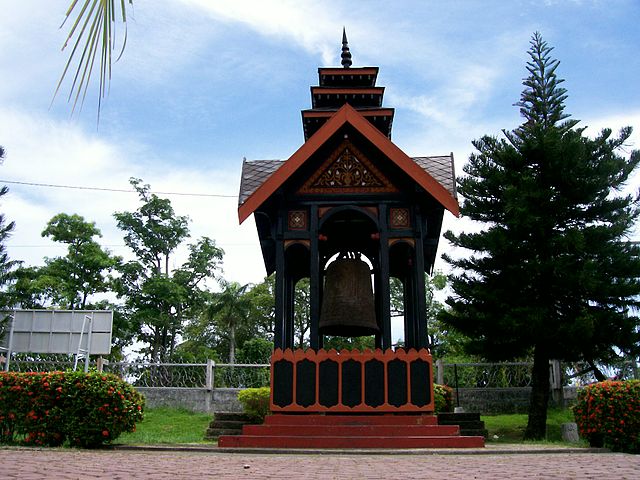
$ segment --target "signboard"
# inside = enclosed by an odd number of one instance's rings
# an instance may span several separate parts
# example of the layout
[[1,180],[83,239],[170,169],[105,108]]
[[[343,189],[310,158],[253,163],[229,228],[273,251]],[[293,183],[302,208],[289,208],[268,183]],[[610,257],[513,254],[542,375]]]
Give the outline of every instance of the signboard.
[[107,310],[12,310],[0,312],[1,318],[9,316],[9,323],[5,329],[6,333],[0,344],[3,350],[11,352],[34,353],[56,353],[75,354],[79,352],[100,355],[108,355],[111,350],[111,342],[113,318],[113,311]]

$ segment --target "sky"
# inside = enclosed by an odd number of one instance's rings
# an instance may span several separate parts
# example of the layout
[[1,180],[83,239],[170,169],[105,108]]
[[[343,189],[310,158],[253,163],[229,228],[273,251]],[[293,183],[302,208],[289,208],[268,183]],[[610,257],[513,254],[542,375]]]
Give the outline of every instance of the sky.
[[[191,242],[206,234],[224,249],[224,278],[243,283],[261,282],[265,272],[252,217],[238,226],[237,205],[242,159],[287,159],[304,143],[300,111],[311,107],[309,86],[318,84],[317,67],[339,66],[342,28],[346,27],[354,66],[380,66],[378,84],[385,87],[384,106],[396,108],[392,141],[410,156],[454,154],[458,173],[473,150],[472,140],[515,128],[521,121],[517,107],[531,35],[538,30],[561,62],[557,72],[569,94],[565,110],[594,136],[603,126],[616,130],[628,124],[636,128],[627,150],[640,147],[640,54],[640,3],[636,0],[397,0],[393,1],[217,0],[135,0],[128,13],[126,50],[120,60],[114,64],[108,97],[103,101],[99,126],[96,121],[97,85],[91,86],[81,112],[71,115],[71,105],[66,102],[68,82],[52,103],[52,97],[69,52],[61,52],[67,27],[59,28],[70,0],[4,0],[0,24],[0,141],[7,153],[0,170],[0,182],[11,189],[0,201],[0,211],[17,225],[7,245],[10,258],[41,266],[44,258],[66,254],[64,247],[40,236],[48,220],[58,213],[79,214],[102,230],[101,243],[115,254],[130,257],[112,213],[135,210],[140,204],[135,194],[94,189],[130,190],[129,177],[142,178],[159,195],[170,199],[177,214],[190,216]],[[445,229],[463,230],[466,222],[446,213]],[[183,248],[171,260],[176,268],[187,258]],[[33,186],[24,183],[86,187],[90,189]],[[449,247],[442,239],[439,254]],[[165,192],[202,195],[169,195]],[[435,268],[446,268],[439,259]],[[629,186],[637,191],[639,181]]]

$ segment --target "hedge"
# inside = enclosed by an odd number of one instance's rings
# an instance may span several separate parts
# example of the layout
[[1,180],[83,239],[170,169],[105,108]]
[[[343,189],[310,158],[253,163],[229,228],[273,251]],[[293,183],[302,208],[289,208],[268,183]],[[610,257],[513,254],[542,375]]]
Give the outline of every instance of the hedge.
[[581,436],[587,440],[593,446],[600,447],[604,446],[616,451],[631,453],[640,453],[640,380],[630,380],[626,381],[607,381],[594,384],[579,390],[576,402],[573,408],[574,415]]
[[144,397],[128,384],[113,374],[73,372],[36,372],[32,373],[0,372],[0,442],[42,446],[59,446],[67,439],[71,446],[94,447],[110,442],[124,432],[134,431],[136,422],[141,421],[143,417]]

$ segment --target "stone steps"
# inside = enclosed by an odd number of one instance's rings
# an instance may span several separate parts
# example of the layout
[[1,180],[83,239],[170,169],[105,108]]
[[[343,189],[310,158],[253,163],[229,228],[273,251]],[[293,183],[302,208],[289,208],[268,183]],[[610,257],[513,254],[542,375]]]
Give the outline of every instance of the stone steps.
[[205,433],[204,438],[208,440],[214,440],[223,435],[238,435],[242,434],[242,429],[244,425],[252,423],[251,419],[243,413],[231,412],[216,412]]
[[266,417],[263,425],[244,425],[241,435],[221,435],[218,440],[219,448],[324,448],[328,449],[379,448],[383,449],[414,448],[478,448],[484,446],[484,436],[461,436],[459,427],[455,425],[438,425],[436,416],[430,415],[323,415],[319,414],[299,415],[274,414]]
[[455,425],[459,426],[461,435],[468,436],[482,436],[486,438],[488,436],[488,432],[480,418],[480,414],[472,412],[458,413],[445,412],[445,413],[437,413],[437,420],[439,425]]

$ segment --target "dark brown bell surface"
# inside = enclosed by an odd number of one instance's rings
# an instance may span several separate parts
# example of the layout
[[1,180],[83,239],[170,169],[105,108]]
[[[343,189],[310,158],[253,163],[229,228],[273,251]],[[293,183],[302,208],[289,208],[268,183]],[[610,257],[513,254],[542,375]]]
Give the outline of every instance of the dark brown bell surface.
[[323,299],[319,324],[319,330],[322,335],[327,335],[349,337],[375,335],[379,330],[376,320],[373,291],[371,285],[371,276],[369,267],[364,261],[354,258],[339,258],[327,267]]

